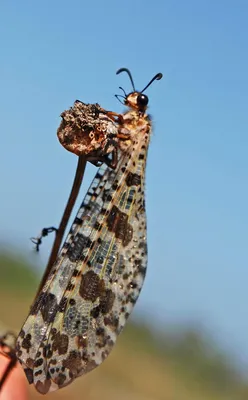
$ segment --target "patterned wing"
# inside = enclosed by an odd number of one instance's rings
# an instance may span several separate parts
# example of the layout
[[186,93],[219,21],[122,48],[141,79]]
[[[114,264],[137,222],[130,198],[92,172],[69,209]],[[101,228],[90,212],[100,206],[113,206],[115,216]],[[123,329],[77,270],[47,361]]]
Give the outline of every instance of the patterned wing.
[[30,383],[34,383],[37,390],[43,394],[67,385],[78,376],[84,374],[98,366],[108,355],[124,325],[137,299],[142,286],[146,271],[147,257],[146,232],[146,218],[144,200],[144,187],[146,156],[150,136],[146,134],[133,143],[129,152],[120,153],[117,167],[114,171],[106,166],[100,168],[90,187],[75,219],[67,239],[44,287],[33,306],[17,340],[17,355],[24,368]]

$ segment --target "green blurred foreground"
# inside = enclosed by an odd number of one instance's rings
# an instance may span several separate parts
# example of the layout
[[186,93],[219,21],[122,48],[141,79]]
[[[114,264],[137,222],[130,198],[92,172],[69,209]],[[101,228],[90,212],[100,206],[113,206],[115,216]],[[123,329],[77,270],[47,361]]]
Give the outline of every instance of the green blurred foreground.
[[[48,399],[121,400],[228,400],[248,400],[248,381],[246,382],[238,375],[228,358],[224,355],[208,340],[196,330],[183,331],[179,328],[170,333],[166,333],[155,336],[147,327],[128,323],[109,358],[99,367],[84,377],[79,378],[71,385],[66,388],[48,395]],[[27,314],[39,282],[31,267],[22,259],[4,254],[0,254],[0,298],[2,305],[0,309],[0,329],[1,324],[18,332]],[[30,386],[30,399],[36,399],[42,397]]]

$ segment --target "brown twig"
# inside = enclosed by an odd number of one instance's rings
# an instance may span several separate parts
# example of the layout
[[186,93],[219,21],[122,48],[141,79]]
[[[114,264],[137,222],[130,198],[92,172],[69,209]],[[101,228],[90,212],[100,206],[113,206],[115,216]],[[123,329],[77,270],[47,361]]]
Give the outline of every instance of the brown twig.
[[12,351],[8,353],[9,362],[5,369],[5,370],[0,380],[0,393],[1,391],[3,386],[10,373],[16,364],[17,360],[16,355],[14,350],[10,350]]
[[[16,364],[17,363],[17,359],[14,348],[13,348],[6,343],[5,340],[6,340],[8,336],[10,336],[14,337],[15,340],[16,338],[15,334],[11,332],[7,332],[4,336],[0,337],[0,347],[1,347],[3,351],[1,354],[9,359],[8,365],[6,367],[3,374],[0,379],[0,391],[1,393],[2,388],[8,377],[10,373]],[[4,351],[5,348],[9,349],[6,351]]]
[[52,249],[49,258],[46,268],[39,286],[36,296],[37,297],[46,281],[52,267],[56,259],[62,242],[66,227],[79,192],[82,183],[85,170],[86,163],[86,159],[83,155],[78,157],[78,162],[73,184],[68,201],[66,206],[59,226],[57,230]]

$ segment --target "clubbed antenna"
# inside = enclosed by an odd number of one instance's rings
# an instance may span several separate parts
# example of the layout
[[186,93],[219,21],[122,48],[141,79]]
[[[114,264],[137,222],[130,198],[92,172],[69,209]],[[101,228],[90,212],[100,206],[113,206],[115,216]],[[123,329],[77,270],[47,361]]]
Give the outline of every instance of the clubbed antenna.
[[132,76],[130,72],[127,68],[121,68],[115,73],[118,74],[122,72],[126,72],[129,76],[133,89],[134,93],[135,92],[135,88]]
[[[121,68],[115,73],[118,74],[122,72],[126,72],[128,75],[130,79],[133,89],[134,93],[136,91],[135,88],[132,76],[130,70],[126,68]],[[159,80],[163,77],[162,73],[157,73],[152,79],[145,87],[140,93],[142,93],[151,85],[154,80]],[[121,91],[122,89],[126,97],[126,94],[123,88],[120,87]]]
[[159,73],[155,75],[152,79],[145,87],[140,93],[143,93],[151,84],[154,80],[160,80],[163,76],[163,74],[161,73]]

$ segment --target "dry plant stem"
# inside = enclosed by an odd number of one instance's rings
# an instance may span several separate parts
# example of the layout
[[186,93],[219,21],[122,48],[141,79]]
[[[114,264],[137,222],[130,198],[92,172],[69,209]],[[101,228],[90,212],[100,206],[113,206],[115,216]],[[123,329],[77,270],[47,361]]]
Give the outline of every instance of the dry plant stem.
[[1,350],[0,352],[1,356],[8,358],[9,362],[5,369],[3,374],[0,379],[0,393],[1,391],[3,386],[9,375],[16,364],[17,360],[17,358],[14,350],[11,346],[7,344],[6,340],[8,336],[12,336],[14,338],[14,342],[16,339],[16,335],[12,332],[7,332],[6,334],[0,337],[0,346]]
[[36,295],[36,299],[43,286],[46,281],[52,267],[57,257],[69,219],[80,189],[84,174],[87,160],[86,160],[85,156],[78,156],[78,162],[73,184],[69,198],[62,217],[60,224],[56,233],[53,245],[47,265],[43,276]]
[[0,380],[0,393],[1,391],[3,386],[10,373],[15,366],[17,361],[17,359],[14,351],[13,350],[8,354],[9,362]]

